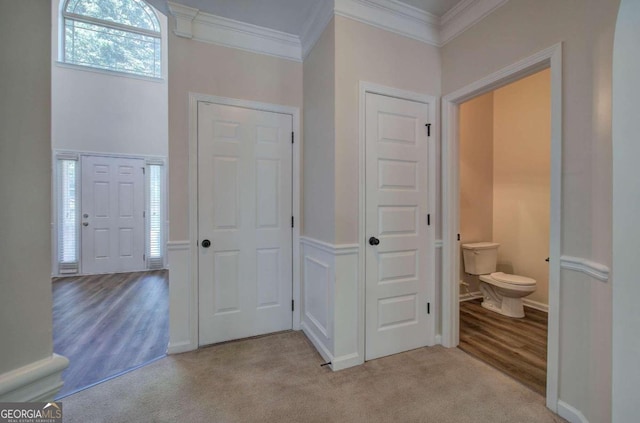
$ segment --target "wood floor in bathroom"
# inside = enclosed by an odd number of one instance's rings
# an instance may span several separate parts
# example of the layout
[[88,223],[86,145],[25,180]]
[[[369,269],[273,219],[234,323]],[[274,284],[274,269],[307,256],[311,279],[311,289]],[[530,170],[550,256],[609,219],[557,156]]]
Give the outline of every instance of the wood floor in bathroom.
[[459,348],[505,373],[531,389],[546,396],[546,361],[547,339],[547,313],[533,309],[525,307],[525,318],[521,319],[509,318],[481,307],[481,299],[460,302],[460,341]]

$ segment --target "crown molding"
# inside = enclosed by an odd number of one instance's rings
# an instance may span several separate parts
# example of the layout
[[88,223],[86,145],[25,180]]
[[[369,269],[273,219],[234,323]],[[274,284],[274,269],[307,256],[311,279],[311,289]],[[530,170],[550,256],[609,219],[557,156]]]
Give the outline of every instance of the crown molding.
[[507,0],[462,0],[440,18],[441,29],[440,32],[440,46],[444,45],[449,42],[480,21],[497,9],[509,1]]
[[334,14],[365,23],[375,27],[420,41],[437,46],[440,44],[440,23],[438,17],[421,10],[395,0],[334,0]]
[[334,16],[334,0],[318,0],[314,5],[308,18],[305,23],[303,31],[300,38],[302,49],[302,58],[305,59],[320,38],[324,31],[331,21]]
[[206,13],[169,2],[169,10],[176,19],[176,28],[174,32],[177,36],[260,54],[268,55],[298,62],[302,62],[301,45],[299,36]]
[[317,0],[305,24],[302,34],[298,36],[210,14],[173,2],[167,2],[168,8],[176,20],[175,35],[182,37],[299,62],[303,61],[321,36],[335,14],[435,46],[441,47],[483,19],[495,10],[505,4],[509,0],[462,0],[441,18],[396,0]]

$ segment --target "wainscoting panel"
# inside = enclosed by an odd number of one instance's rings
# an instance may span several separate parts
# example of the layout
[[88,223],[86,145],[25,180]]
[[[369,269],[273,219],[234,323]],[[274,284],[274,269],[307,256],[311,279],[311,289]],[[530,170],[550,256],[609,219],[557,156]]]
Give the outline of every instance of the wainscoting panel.
[[358,276],[357,272],[358,262],[358,247],[351,245],[337,246],[306,237],[301,237],[302,297],[302,317],[301,328],[314,345],[322,357],[331,364],[332,370],[338,370],[363,363],[358,350]]
[[194,290],[194,282],[191,270],[191,254],[189,241],[170,241],[168,245],[169,288],[169,339],[168,354],[175,354],[198,349],[197,332],[197,322],[192,318],[196,307],[193,302],[197,300]]

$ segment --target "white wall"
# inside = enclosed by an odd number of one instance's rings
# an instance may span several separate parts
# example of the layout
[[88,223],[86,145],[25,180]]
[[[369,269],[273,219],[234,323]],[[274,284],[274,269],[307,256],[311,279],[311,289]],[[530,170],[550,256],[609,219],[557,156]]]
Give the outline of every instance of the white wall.
[[50,141],[51,120],[50,113],[50,34],[51,10],[41,2],[3,1],[0,6],[0,67],[2,74],[0,81],[0,196],[2,203],[0,210],[0,268],[0,340],[0,388],[4,388],[8,372],[52,356],[52,297],[50,281],[51,244],[49,233],[51,188],[50,183],[51,146]]
[[638,138],[640,127],[637,110],[637,101],[640,96],[640,57],[637,52],[640,41],[640,2],[633,0],[622,0],[616,28],[613,62],[613,265],[615,279],[613,286],[613,354],[612,421],[616,423],[635,421],[638,417],[638,388],[640,384],[640,367],[636,364],[640,353],[640,338],[637,331],[640,326],[640,308],[637,301],[640,296],[637,267],[640,248],[640,226],[637,221],[640,214],[640,185],[638,181],[638,159],[640,155],[640,145]]
[[64,0],[53,0],[52,5],[52,44],[51,56],[54,62],[52,70],[52,145],[54,149],[119,154],[166,157],[168,150],[167,17],[157,13],[161,25],[162,37],[162,79],[140,78],[117,73],[61,64],[58,46],[60,23],[60,7]]
[[[572,1],[538,0],[511,0],[442,48],[442,74],[443,94],[447,94],[559,42],[563,42],[563,101],[562,254],[589,259],[607,265],[611,264],[611,147],[610,140],[611,109],[610,104],[613,31],[619,2],[594,0]],[[609,421],[611,412],[611,286],[587,275],[563,269],[560,284],[560,399],[581,411],[590,422]]]
[[530,277],[536,280],[536,291],[525,298],[548,306],[549,265],[545,260],[549,255],[550,215],[550,189],[551,101],[550,70],[546,69],[494,91],[493,104],[493,241],[501,244],[498,253],[498,271]]

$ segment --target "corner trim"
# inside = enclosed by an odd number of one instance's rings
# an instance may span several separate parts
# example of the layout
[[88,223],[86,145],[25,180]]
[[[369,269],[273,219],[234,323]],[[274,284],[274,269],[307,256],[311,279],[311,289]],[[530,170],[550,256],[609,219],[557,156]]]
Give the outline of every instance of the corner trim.
[[440,36],[441,46],[452,40],[470,28],[500,7],[508,2],[508,0],[463,0],[451,9],[440,18],[441,27]]
[[586,417],[577,409],[572,406],[561,400],[558,400],[557,405],[557,411],[558,415],[567,420],[571,423],[589,423]]
[[561,256],[560,261],[560,266],[564,269],[577,271],[585,274],[603,282],[608,282],[610,273],[609,267],[603,264],[584,258],[568,256]]
[[306,22],[305,23],[303,31],[300,36],[300,40],[302,52],[302,60],[307,59],[306,58],[322,35],[334,16],[333,1],[322,0],[316,2]]
[[169,11],[176,19],[176,27],[173,33],[177,36],[190,39],[193,38],[193,21],[199,13],[198,9],[171,2],[167,2]]
[[331,367],[333,371],[337,371],[356,366],[362,364],[363,362],[358,353],[353,353],[337,357],[332,360]]
[[69,365],[69,360],[65,357],[54,353],[48,358],[34,362],[6,373],[0,375],[0,402],[27,402],[52,400],[63,385],[61,377],[62,373]]
[[186,352],[193,351],[198,348],[196,344],[195,346],[191,341],[182,341],[184,342],[169,343],[167,350],[168,355],[178,354]]

